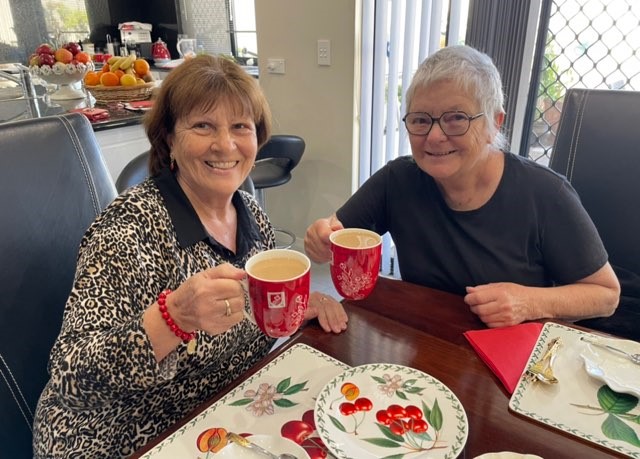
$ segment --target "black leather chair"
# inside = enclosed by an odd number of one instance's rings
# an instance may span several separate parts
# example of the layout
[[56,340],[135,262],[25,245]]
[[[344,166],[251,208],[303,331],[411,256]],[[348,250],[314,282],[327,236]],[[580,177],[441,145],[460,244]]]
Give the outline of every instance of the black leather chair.
[[148,151],[138,155],[128,162],[116,179],[115,185],[118,193],[121,193],[128,188],[144,181],[149,175],[149,154]]
[[573,88],[567,91],[562,108],[561,118],[551,158],[550,167],[568,178],[578,193],[584,206],[593,220],[609,254],[609,258],[621,282],[622,288],[621,302],[615,314],[609,318],[590,319],[579,323],[587,326],[634,339],[640,340],[640,133],[637,125],[640,115],[640,92],[612,90],[593,90]]
[[[116,188],[119,194],[121,193],[130,187],[139,184],[149,176],[149,152],[147,151],[136,156],[125,166],[116,179]],[[245,191],[255,196],[255,188],[250,176],[240,185],[240,189]]]
[[[306,146],[304,140],[300,137],[293,135],[273,135],[265,145],[259,150],[256,161],[255,166],[250,175],[254,183],[256,190],[256,198],[263,209],[266,211],[266,201],[264,191],[265,189],[282,185],[290,181],[291,177],[291,171],[297,166],[301,159]],[[281,228],[276,228],[276,232],[283,233],[288,236],[289,240],[282,244],[278,244],[278,248],[289,248],[295,243],[296,237],[292,232]]]
[[38,398],[48,379],[47,366],[50,350],[60,330],[64,307],[73,281],[79,244],[84,232],[100,212],[117,195],[91,126],[83,114],[67,114],[0,125],[0,212],[2,219],[0,230],[0,281],[2,288],[0,303],[0,456],[9,458],[32,458],[32,429],[33,416]]

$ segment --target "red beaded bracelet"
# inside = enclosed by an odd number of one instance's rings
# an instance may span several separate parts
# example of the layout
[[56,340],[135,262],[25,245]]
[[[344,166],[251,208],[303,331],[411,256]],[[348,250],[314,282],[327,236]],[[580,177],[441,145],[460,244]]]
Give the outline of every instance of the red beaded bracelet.
[[167,289],[162,291],[159,295],[157,300],[161,314],[166,323],[174,334],[181,339],[184,343],[188,343],[197,337],[195,332],[191,332],[189,333],[184,331],[174,322],[169,313],[167,309],[166,303],[166,299],[168,295],[172,292],[170,289]]

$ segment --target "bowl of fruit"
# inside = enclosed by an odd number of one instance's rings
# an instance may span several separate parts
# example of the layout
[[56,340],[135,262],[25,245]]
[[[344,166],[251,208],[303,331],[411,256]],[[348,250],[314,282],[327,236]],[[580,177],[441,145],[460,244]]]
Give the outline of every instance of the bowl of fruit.
[[84,77],[85,88],[90,92],[95,99],[97,104],[107,104],[111,102],[129,102],[145,100],[151,97],[155,82],[150,69],[149,63],[143,58],[137,58],[134,53],[126,57],[116,56],[109,58],[100,71],[89,71]]
[[82,80],[87,72],[92,71],[94,67],[91,57],[88,53],[82,51],[78,43],[70,42],[57,49],[48,44],[41,44],[29,58],[29,68],[32,75],[40,77],[48,83],[59,85],[58,89],[50,96],[52,100],[58,100],[81,99],[85,97],[85,93],[76,84]]

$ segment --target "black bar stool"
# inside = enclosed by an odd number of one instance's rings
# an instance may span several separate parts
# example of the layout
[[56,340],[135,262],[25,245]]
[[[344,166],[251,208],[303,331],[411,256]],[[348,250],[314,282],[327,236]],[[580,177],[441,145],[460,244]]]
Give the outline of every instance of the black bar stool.
[[[293,135],[273,135],[265,145],[258,151],[255,167],[250,174],[256,190],[256,198],[263,210],[267,211],[265,199],[264,189],[283,185],[291,180],[291,172],[300,162],[306,146],[303,138]],[[291,248],[297,239],[292,232],[282,228],[275,228],[276,233],[281,233],[287,236],[287,242],[277,244],[278,248]]]

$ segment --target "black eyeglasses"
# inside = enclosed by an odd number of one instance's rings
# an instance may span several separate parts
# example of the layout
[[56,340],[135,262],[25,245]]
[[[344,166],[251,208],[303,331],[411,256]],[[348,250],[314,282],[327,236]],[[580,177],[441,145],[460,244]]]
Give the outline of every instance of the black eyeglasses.
[[405,115],[403,121],[408,132],[413,135],[425,136],[429,134],[436,121],[445,135],[450,136],[459,136],[463,135],[470,129],[470,122],[485,114],[481,113],[471,116],[462,111],[450,111],[442,113],[440,117],[434,117],[427,113],[423,112],[412,112]]

